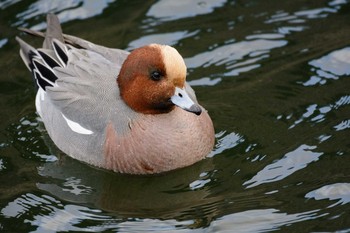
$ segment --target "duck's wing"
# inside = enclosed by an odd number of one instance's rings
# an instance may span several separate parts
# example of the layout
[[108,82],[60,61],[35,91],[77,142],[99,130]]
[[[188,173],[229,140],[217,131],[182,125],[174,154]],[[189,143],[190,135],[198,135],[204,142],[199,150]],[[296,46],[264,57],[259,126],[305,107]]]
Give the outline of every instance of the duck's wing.
[[[129,52],[113,50],[73,37],[74,41],[82,46],[79,48],[66,44],[57,17],[53,15],[48,15],[48,28],[45,34],[45,40],[42,48],[36,49],[31,46],[19,38],[17,38],[21,48],[20,53],[25,64],[32,73],[35,80],[39,88],[40,98],[37,98],[37,109],[42,118],[46,110],[57,115],[52,117],[62,117],[79,124],[88,129],[95,130],[102,130],[106,123],[113,117],[123,118],[123,112],[128,111],[119,95],[119,90],[116,81],[122,64]],[[121,114],[114,116],[110,116],[118,112]]]

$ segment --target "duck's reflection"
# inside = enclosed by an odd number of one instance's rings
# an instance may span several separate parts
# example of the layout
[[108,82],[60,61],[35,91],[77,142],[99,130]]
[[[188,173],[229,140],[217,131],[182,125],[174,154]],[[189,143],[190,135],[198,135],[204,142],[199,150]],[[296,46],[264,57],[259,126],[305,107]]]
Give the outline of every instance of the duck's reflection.
[[200,207],[207,202],[206,197],[210,194],[210,190],[206,185],[210,180],[208,177],[212,167],[211,160],[207,159],[189,167],[164,174],[152,176],[138,176],[124,175],[94,168],[63,155],[58,162],[44,164],[39,170],[39,174],[49,179],[44,183],[38,183],[37,187],[42,190],[50,193],[60,199],[66,201],[73,203],[84,203],[103,210],[113,212],[125,217],[130,216],[136,217],[175,218],[181,217],[185,212],[192,211],[196,206]]

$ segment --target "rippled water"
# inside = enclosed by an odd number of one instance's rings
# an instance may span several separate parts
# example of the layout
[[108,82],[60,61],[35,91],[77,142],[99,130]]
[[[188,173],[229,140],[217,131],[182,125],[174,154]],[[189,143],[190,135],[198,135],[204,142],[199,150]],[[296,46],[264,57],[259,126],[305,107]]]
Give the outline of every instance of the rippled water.
[[[92,1],[88,0],[50,1],[40,0],[34,1],[2,0],[0,4],[0,105],[2,110],[0,114],[0,232],[262,232],[350,232],[350,2],[345,0],[321,1],[280,1],[274,0],[256,1],[201,0],[183,1],[162,0],[156,1]],[[45,16],[46,12],[55,12],[63,23],[63,31],[103,45],[131,50],[142,45],[155,42],[174,45],[184,57],[189,71],[188,78],[203,106],[209,111],[215,126],[217,142],[208,158],[190,167],[157,176],[128,176],[97,169],[71,159],[57,150],[48,137],[35,112],[33,84],[29,74],[22,63],[14,37],[19,34],[16,26],[45,29]],[[41,41],[25,37],[38,46]]]

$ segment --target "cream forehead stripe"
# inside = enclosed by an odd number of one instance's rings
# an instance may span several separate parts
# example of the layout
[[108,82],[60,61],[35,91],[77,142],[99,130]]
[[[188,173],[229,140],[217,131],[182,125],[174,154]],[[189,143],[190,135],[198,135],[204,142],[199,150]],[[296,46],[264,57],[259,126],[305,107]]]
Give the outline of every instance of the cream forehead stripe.
[[186,66],[182,57],[175,48],[168,46],[165,45],[160,47],[163,59],[163,60],[169,79],[174,79],[185,78],[186,76]]

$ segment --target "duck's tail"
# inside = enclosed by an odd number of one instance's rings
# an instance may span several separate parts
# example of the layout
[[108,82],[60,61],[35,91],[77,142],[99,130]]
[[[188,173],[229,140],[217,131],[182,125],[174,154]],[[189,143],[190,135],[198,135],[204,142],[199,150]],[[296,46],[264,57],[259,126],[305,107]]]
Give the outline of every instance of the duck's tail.
[[57,78],[55,74],[54,68],[59,66],[62,67],[66,66],[68,61],[67,50],[59,21],[56,15],[52,14],[47,14],[47,29],[45,33],[40,32],[28,29],[21,28],[19,29],[34,36],[44,37],[43,47],[36,49],[17,36],[16,39],[20,45],[20,55],[22,59],[27,67],[32,73],[35,80],[38,86],[45,90],[47,86],[53,86]]
[[63,33],[62,30],[58,17],[54,14],[48,14],[47,17],[47,26],[44,43],[43,44],[43,48],[46,49],[53,49],[53,39],[55,39],[63,43],[64,43]]
[[[45,33],[25,28],[20,28],[18,29],[22,31],[32,35],[45,38],[43,44],[43,49],[54,50],[53,45],[53,43],[52,43],[54,39],[64,43],[64,40],[61,26],[58,17],[54,14],[51,13],[47,15],[47,28]],[[32,71],[33,67],[32,61],[33,57],[37,52],[36,53],[37,50],[17,36],[16,39],[20,45],[20,54],[22,59],[26,65],[28,69]]]

